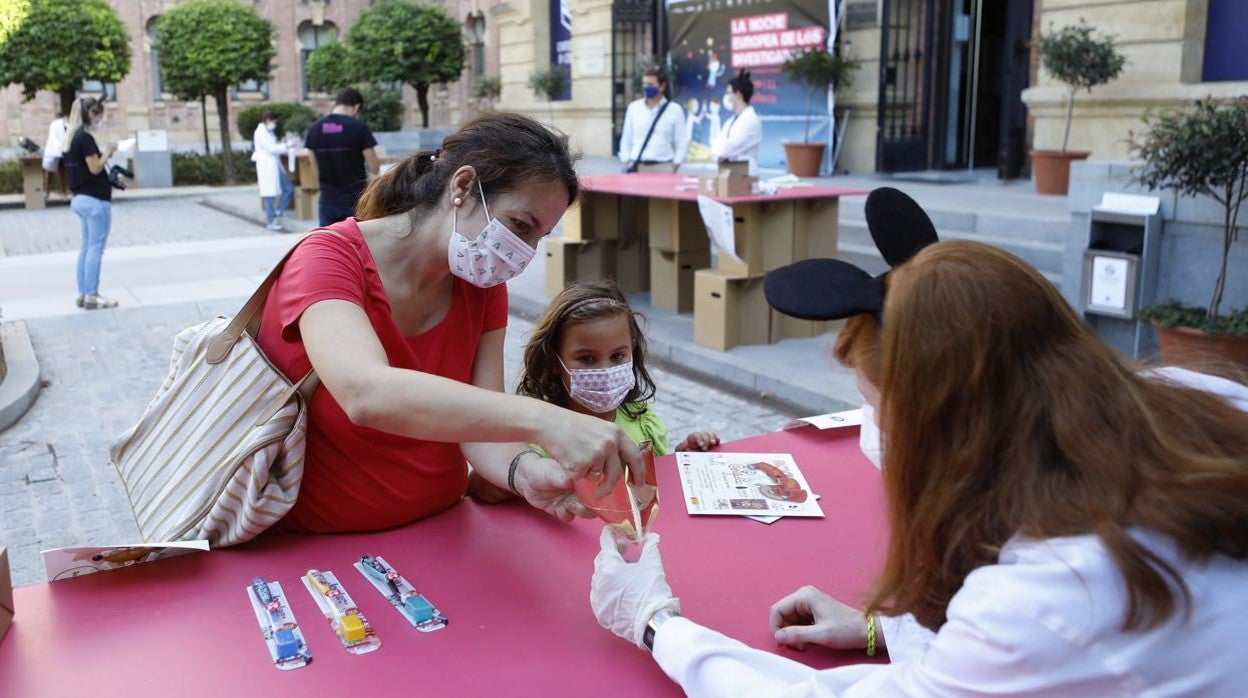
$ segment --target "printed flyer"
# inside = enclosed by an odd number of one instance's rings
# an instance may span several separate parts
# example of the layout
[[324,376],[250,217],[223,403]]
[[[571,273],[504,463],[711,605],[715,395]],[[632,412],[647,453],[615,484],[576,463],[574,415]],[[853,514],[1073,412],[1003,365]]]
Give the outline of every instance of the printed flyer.
[[823,513],[815,495],[790,454],[722,453],[681,452],[676,455],[686,507],[689,513],[695,515],[733,515],[751,517],[823,517]]

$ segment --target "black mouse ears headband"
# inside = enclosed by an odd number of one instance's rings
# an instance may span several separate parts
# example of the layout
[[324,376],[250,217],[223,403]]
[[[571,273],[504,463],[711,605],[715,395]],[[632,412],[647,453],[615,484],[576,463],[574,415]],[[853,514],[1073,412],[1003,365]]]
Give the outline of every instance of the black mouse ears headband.
[[[771,271],[765,279],[764,289],[768,304],[783,314],[802,319],[819,321],[841,319],[863,313],[871,313],[879,318],[884,302],[884,274],[874,277],[853,264],[837,259],[808,259]],[[939,240],[929,217],[913,199],[896,189],[883,187],[872,191],[866,199],[865,212],[867,227],[878,250],[891,268],[904,263],[925,247]]]

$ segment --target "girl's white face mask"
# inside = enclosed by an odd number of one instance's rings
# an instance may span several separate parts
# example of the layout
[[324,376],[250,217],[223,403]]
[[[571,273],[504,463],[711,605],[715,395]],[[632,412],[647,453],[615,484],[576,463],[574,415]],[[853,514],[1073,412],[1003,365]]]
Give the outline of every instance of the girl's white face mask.
[[865,402],[862,406],[862,422],[860,428],[860,448],[862,452],[878,469],[882,469],[882,455],[881,436],[873,407]]
[[580,404],[597,414],[615,411],[635,385],[635,378],[632,361],[609,368],[597,369],[568,369],[560,358],[560,363],[569,375],[569,395]]
[[499,220],[490,216],[479,177],[477,181],[488,222],[480,234],[473,240],[469,240],[457,230],[457,206],[453,213],[453,227],[448,246],[448,261],[452,274],[480,288],[488,288],[507,281],[522,272],[535,255],[535,250],[511,231]]

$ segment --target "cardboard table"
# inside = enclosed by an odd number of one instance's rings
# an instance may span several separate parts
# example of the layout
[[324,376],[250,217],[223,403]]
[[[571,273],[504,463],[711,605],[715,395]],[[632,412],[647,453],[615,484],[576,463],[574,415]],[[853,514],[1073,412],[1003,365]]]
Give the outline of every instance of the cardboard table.
[[[512,695],[675,696],[681,693],[645,652],[600,628],[589,607],[588,591],[601,525],[588,519],[567,525],[522,504],[486,506],[465,500],[442,514],[390,531],[354,535],[266,536],[247,545],[14,590],[16,617],[0,644],[0,696],[187,696]],[[814,584],[848,603],[857,603],[876,570],[885,538],[880,473],[859,453],[856,427],[823,433],[811,427],[750,438],[718,447],[722,451],[791,453],[821,499],[825,519],[783,519],[769,526],[739,517],[689,517],[683,505],[674,456],[657,459],[661,504],[656,522],[668,576],[687,616],[764,650],[777,651],[767,625],[770,604],[804,584]],[[256,576],[281,582],[313,654],[311,665],[294,671],[275,670],[244,588]],[[299,580],[310,567],[334,571],[377,630],[383,644],[377,652],[353,657],[344,651]],[[350,566],[363,552],[384,556],[451,619],[447,629],[419,634]],[[812,649],[789,655],[819,668],[866,660],[865,653]]]

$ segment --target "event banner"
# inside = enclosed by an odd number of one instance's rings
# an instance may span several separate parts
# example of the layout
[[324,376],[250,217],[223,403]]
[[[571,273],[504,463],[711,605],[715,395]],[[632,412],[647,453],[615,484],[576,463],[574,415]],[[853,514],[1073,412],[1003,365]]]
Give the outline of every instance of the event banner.
[[556,66],[564,70],[568,78],[564,90],[556,97],[556,101],[566,101],[571,99],[572,39],[572,33],[571,0],[551,0],[549,4],[551,16],[550,21],[550,58],[552,66]]
[[[812,103],[809,93],[786,79],[779,68],[795,49],[826,46],[829,11],[828,0],[666,0],[674,100],[685,108],[690,139],[689,161],[711,161],[709,145],[733,113],[721,106],[728,82],[741,68],[750,72],[755,91],[751,103],[763,124],[759,163],[762,168],[784,168],[783,142],[806,140],[807,115]],[[829,125],[826,97],[814,97],[808,141],[827,142]]]

